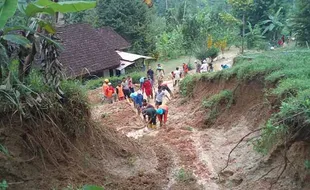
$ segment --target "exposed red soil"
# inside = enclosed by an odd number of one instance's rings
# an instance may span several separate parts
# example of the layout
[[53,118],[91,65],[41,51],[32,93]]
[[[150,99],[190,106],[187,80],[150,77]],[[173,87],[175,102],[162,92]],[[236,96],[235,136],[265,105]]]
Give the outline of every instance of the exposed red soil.
[[[228,154],[241,137],[265,123],[274,110],[264,94],[264,84],[257,79],[239,85],[237,80],[233,79],[228,82],[220,81],[207,82],[203,81],[198,82],[194,90],[193,98],[182,98],[177,92],[174,99],[168,103],[169,109],[169,116],[166,128],[148,131],[141,129],[145,125],[133,108],[127,101],[117,102],[113,104],[100,104],[100,89],[89,91],[89,99],[92,106],[92,119],[97,123],[83,135],[72,141],[72,145],[66,153],[66,162],[59,160],[59,167],[55,166],[47,160],[42,159],[41,155],[32,155],[25,146],[22,128],[18,133],[16,128],[0,127],[1,134],[0,143],[6,146],[10,152],[10,157],[0,154],[0,178],[5,179],[10,183],[10,189],[40,189],[63,188],[70,184],[78,185],[87,184],[101,185],[108,189],[130,189],[134,190],[155,189],[189,190],[212,189],[268,189],[280,171],[271,172],[267,177],[259,179],[273,167],[282,163],[282,156],[264,156],[254,152],[251,143],[242,143],[231,156],[228,168],[218,177],[218,173],[226,164]],[[303,162],[309,154],[308,144],[303,143],[290,146],[289,158],[292,163],[289,169],[276,185],[272,189],[307,189],[308,187],[305,181],[309,176],[304,174]],[[211,125],[206,128],[206,119],[208,111],[201,106],[204,99],[218,93],[223,89],[234,90],[234,102],[230,108],[221,112]],[[179,179],[181,169],[192,173],[194,177],[183,181]],[[47,138],[48,142],[53,142],[53,138]],[[125,137],[131,136],[137,139]]]

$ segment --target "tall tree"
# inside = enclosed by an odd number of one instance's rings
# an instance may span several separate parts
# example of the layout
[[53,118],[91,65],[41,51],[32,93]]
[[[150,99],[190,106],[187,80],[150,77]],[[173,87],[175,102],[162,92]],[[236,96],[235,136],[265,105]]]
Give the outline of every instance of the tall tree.
[[154,12],[153,9],[149,9],[147,5],[140,0],[129,0],[125,1],[113,0],[100,0],[96,9],[98,18],[98,27],[105,26],[109,26],[128,40],[132,43],[132,50],[137,53],[146,53],[150,51],[152,40],[146,38],[152,37],[147,35],[150,30],[150,25],[153,19]]
[[254,1],[252,0],[228,0],[229,4],[230,3],[237,14],[242,15],[242,49],[241,51],[243,54],[244,50],[244,41],[245,33],[246,21],[246,17],[249,11],[252,7]]
[[299,44],[300,45],[305,46],[307,45],[309,49],[310,37],[310,4],[309,0],[298,0],[297,3],[297,10],[293,17],[292,22],[293,25],[292,26],[295,33],[296,31],[297,40]]

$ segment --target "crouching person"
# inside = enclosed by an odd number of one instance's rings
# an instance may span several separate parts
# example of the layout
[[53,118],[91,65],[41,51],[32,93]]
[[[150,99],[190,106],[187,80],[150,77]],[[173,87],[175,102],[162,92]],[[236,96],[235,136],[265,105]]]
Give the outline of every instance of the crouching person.
[[165,127],[166,125],[166,124],[168,117],[168,106],[164,105],[160,105],[156,111],[157,116],[160,123],[160,127],[163,127],[161,126]]
[[157,113],[156,109],[155,109],[151,107],[149,108],[147,108],[142,111],[142,113],[144,117],[146,116],[148,117],[147,126],[148,128],[152,129],[156,129],[156,113]]

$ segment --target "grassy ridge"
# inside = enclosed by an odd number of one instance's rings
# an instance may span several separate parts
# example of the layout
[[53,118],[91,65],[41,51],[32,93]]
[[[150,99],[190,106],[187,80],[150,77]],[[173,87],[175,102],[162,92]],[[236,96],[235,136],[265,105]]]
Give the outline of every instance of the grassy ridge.
[[269,120],[262,134],[262,137],[257,141],[256,145],[257,150],[265,153],[269,151],[272,146],[287,137],[294,141],[294,139],[304,140],[308,138],[309,135],[304,135],[305,130],[310,129],[310,50],[298,49],[293,50],[282,50],[253,54],[248,54],[238,57],[235,66],[230,69],[208,74],[202,74],[189,76],[182,81],[181,86],[181,91],[183,95],[190,96],[195,86],[198,81],[221,80],[228,80],[235,77],[241,82],[263,76],[266,86],[269,84],[276,84],[275,88],[270,89],[269,88],[265,95],[270,95],[277,96],[281,103],[279,107],[279,112],[273,115]]

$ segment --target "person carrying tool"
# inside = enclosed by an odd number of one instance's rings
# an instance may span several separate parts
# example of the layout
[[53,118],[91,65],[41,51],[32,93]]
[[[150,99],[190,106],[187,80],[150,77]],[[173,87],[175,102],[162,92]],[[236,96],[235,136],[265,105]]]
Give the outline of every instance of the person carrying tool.
[[168,118],[168,106],[164,105],[160,105],[156,111],[157,116],[160,123],[160,127],[165,126]]
[[147,127],[152,129],[156,129],[156,111],[157,113],[156,109],[149,107],[151,108],[144,109],[142,113],[145,118],[147,116],[148,117],[147,126]]

